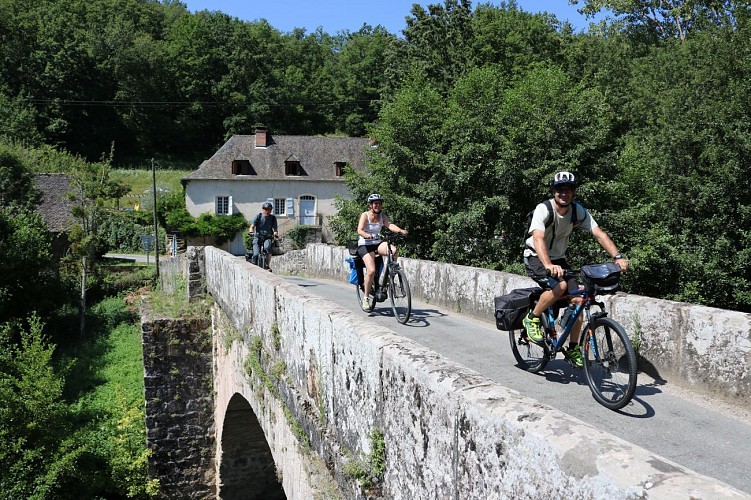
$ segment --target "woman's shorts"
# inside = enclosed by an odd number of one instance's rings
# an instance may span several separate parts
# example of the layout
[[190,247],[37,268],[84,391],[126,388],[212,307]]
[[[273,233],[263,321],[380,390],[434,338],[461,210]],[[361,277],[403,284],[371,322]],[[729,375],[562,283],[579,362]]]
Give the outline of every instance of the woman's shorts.
[[377,252],[377,250],[380,244],[380,241],[379,243],[362,245],[358,246],[357,251],[358,255],[362,258],[367,254],[373,252]]

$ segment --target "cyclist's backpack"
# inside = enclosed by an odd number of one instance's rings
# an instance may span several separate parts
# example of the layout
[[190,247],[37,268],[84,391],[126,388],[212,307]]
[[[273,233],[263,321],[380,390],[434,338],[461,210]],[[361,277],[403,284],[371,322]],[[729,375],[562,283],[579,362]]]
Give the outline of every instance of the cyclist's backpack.
[[[571,221],[575,228],[582,223],[586,218],[586,214],[583,220],[578,220],[578,210],[580,205],[572,200],[571,205]],[[547,199],[542,202],[548,210],[548,216],[545,221],[545,228],[549,227],[554,222],[554,210],[550,199]],[[533,216],[535,210],[528,212],[527,216],[524,236],[523,241],[523,245],[526,246],[526,241],[529,237],[529,228],[530,228]],[[555,239],[555,225],[553,231],[553,236],[548,247],[552,247],[552,244]]]
[[[261,220],[262,214],[260,213],[259,212],[254,220],[253,225],[255,226],[255,230],[258,231],[258,228]],[[270,214],[269,216],[269,220],[274,221],[276,218],[274,214]]]
[[543,291],[541,287],[524,288],[516,289],[505,295],[495,297],[495,315],[497,328],[504,331],[517,330],[522,328],[522,321],[530,306],[534,298],[538,297]]

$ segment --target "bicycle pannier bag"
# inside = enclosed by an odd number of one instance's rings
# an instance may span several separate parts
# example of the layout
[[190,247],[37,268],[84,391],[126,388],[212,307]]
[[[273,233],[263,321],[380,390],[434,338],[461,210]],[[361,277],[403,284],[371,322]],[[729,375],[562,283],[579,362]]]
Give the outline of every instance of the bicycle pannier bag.
[[356,267],[355,262],[352,258],[346,258],[345,260],[349,265],[349,276],[348,280],[350,284],[355,284],[355,285],[359,284],[358,275]]
[[608,263],[582,266],[581,270],[581,274],[584,282],[588,289],[592,290],[597,294],[611,294],[619,291],[619,282],[621,270],[619,265],[613,262]]
[[539,296],[542,291],[542,287],[531,287],[512,290],[509,294],[495,297],[495,309],[496,325],[498,329],[506,331],[520,329],[522,328],[522,321],[524,316],[528,310],[533,298]]
[[359,257],[357,251],[358,247],[357,240],[352,240],[347,242],[346,246],[350,256],[355,257]]

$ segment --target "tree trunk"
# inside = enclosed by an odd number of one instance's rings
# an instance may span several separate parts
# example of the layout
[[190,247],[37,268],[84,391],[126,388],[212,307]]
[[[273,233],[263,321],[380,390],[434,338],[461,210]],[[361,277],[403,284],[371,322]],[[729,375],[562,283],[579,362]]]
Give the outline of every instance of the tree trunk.
[[81,291],[79,309],[80,335],[80,339],[83,339],[85,336],[85,324],[86,302],[86,273],[87,263],[85,255],[82,259],[81,284]]

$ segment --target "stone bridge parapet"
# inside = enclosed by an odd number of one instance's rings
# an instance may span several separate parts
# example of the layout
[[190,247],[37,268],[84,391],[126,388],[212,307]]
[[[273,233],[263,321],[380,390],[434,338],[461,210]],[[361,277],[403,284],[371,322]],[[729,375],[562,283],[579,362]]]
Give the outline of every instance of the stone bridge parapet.
[[[747,498],[726,484],[693,472],[496,383],[382,327],[368,323],[329,302],[221,250],[209,247],[205,248],[205,286],[217,304],[212,315],[218,491],[230,492],[237,467],[248,466],[238,446],[231,448],[237,428],[258,429],[265,437],[276,474],[288,498],[624,498]],[[422,297],[433,279],[435,294],[444,293],[466,312],[472,297],[492,297],[521,277],[482,274],[465,281],[465,269],[447,269],[436,263],[403,262]],[[308,257],[319,267],[343,270],[344,249],[310,244]],[[247,415],[244,425],[226,425],[233,415]],[[286,258],[279,256],[272,262],[276,272],[283,270]],[[244,498],[261,498],[245,490]],[[287,258],[300,260],[302,253]]]
[[[640,356],[640,369],[657,380],[670,382],[745,406],[751,406],[751,314],[623,293],[602,297],[609,315],[619,321],[630,334]],[[494,321],[493,298],[516,288],[534,286],[534,282],[527,277],[503,272],[424,260],[399,258],[409,279],[413,296],[423,301],[488,321]],[[347,280],[349,272],[345,259],[349,256],[347,248],[322,244],[309,244],[306,249],[275,257],[274,267],[277,272]]]

